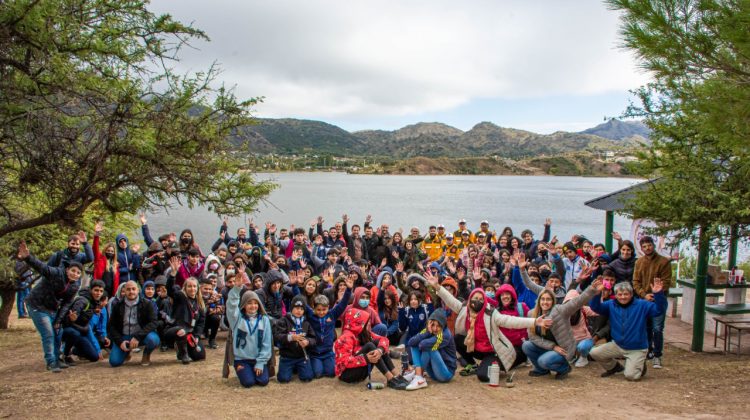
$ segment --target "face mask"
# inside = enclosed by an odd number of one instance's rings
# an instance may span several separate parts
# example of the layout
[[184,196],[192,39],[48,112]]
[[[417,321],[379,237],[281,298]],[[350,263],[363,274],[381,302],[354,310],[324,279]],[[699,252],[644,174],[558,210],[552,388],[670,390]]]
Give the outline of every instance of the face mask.
[[181,243],[185,245],[189,244],[191,240],[191,238],[190,238],[184,237],[186,238],[181,238]]
[[230,277],[236,274],[236,271],[232,269],[228,269],[227,271],[226,269],[226,274],[229,278]]
[[369,305],[370,301],[369,299],[359,299],[358,304],[359,302],[359,306],[363,309],[366,309]]
[[485,292],[486,297],[492,299],[496,298],[495,297],[495,292],[489,291],[487,292]]
[[483,303],[482,301],[477,301],[474,300],[470,301],[470,305],[471,309],[475,312],[479,312],[482,309]]
[[214,271],[218,270],[219,266],[218,264],[214,263],[212,264],[210,264],[209,267],[210,270]]
[[108,252],[106,253],[105,254],[106,258],[110,259],[114,258],[114,253]]

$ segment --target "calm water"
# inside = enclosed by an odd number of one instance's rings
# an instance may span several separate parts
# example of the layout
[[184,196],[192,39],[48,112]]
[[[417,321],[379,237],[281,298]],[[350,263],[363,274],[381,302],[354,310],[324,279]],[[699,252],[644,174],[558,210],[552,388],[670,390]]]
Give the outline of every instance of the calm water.
[[[332,226],[346,212],[353,223],[362,224],[367,214],[371,214],[375,225],[388,223],[392,233],[402,226],[405,231],[416,225],[424,233],[429,225],[443,223],[449,231],[456,230],[459,218],[466,218],[470,229],[477,230],[481,220],[488,219],[491,230],[501,231],[506,225],[511,226],[516,234],[526,228],[532,229],[537,237],[541,237],[545,218],[552,218],[552,234],[566,241],[572,234],[582,234],[596,242],[603,242],[605,213],[583,206],[585,201],[635,184],[640,180],[621,178],[546,177],[524,176],[405,176],[349,175],[342,173],[281,173],[277,174],[258,174],[259,179],[274,179],[280,186],[252,216],[257,224],[272,220],[278,227],[287,227],[291,224],[308,228],[311,220],[321,214],[325,219],[324,227]],[[184,228],[191,228],[199,244],[205,251],[218,236],[221,219],[203,208],[174,207],[171,211],[147,215],[153,236],[172,231],[179,233]],[[630,220],[615,216],[615,230],[628,237],[630,229]],[[230,219],[229,228],[232,236],[242,222],[242,218]]]

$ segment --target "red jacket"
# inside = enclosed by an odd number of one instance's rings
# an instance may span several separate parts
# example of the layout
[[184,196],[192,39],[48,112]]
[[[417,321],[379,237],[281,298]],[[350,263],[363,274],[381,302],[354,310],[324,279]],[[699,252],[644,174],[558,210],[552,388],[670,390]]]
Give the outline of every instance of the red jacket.
[[[525,303],[521,303],[523,315],[519,314],[518,307],[518,301],[515,289],[510,284],[505,284],[500,287],[496,293],[496,296],[498,300],[498,308],[499,312],[505,315],[526,317],[529,311],[528,307]],[[527,339],[528,335],[527,329],[510,329],[501,327],[500,330],[514,346],[522,346],[523,340]],[[500,307],[501,303],[501,295],[505,292],[511,293],[512,300],[508,307]]]
[[[359,342],[358,336],[367,325],[369,330],[370,312],[354,308],[348,308],[345,313],[341,336],[334,342],[335,364],[335,372],[336,376],[340,376],[346,369],[349,369],[367,366],[368,362],[365,355],[357,355],[362,346]],[[372,339],[377,342],[377,347],[382,349],[385,355],[388,353],[388,339],[371,333]]]
[[[347,308],[347,310],[352,309],[361,309],[358,302],[362,294],[370,292],[364,287],[358,287],[354,290],[353,297],[353,302]],[[371,306],[372,298],[370,302],[365,310],[370,314],[371,326],[378,325],[382,323],[381,319],[379,317],[377,310]]]
[[[97,280],[101,280],[106,269],[106,256],[100,252],[99,248],[100,244],[100,240],[99,236],[95,236],[93,242],[94,264],[93,279]],[[117,261],[115,257],[113,272],[114,270],[113,283],[113,291],[116,292],[119,286],[119,271],[117,268]]]

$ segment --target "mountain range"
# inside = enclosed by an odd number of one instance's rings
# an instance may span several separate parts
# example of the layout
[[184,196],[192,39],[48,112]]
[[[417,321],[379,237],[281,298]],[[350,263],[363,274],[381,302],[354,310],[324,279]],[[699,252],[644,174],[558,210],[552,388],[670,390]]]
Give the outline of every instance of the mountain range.
[[319,121],[295,119],[258,119],[257,124],[244,126],[231,139],[240,150],[257,154],[329,154],[337,156],[379,156],[400,159],[416,157],[461,157],[498,156],[514,159],[535,156],[585,151],[595,152],[608,151],[621,151],[636,148],[648,142],[648,129],[640,122],[626,122],[612,119],[595,127],[577,133],[560,131],[545,135],[517,129],[501,127],[489,122],[480,122],[467,131],[436,122],[412,124],[394,131],[370,130],[350,132],[334,125]]

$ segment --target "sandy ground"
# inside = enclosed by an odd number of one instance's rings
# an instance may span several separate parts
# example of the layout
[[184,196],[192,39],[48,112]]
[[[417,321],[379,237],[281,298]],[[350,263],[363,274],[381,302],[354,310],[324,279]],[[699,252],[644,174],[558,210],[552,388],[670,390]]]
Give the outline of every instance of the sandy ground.
[[662,370],[649,369],[648,374],[640,383],[629,383],[621,375],[600,379],[601,367],[594,363],[585,368],[574,370],[564,382],[551,378],[529,378],[525,366],[516,373],[515,389],[493,388],[480,384],[475,377],[465,378],[457,375],[450,384],[437,384],[433,381],[427,389],[414,392],[385,390],[367,391],[364,385],[346,385],[334,379],[321,379],[305,385],[296,380],[284,386],[274,380],[265,388],[242,389],[233,374],[227,381],[221,379],[224,335],[220,335],[221,350],[209,350],[206,361],[185,366],[178,363],[173,352],[161,353],[157,350],[152,357],[153,365],[145,368],[133,362],[117,369],[110,368],[106,362],[83,363],[57,374],[45,371],[39,338],[30,320],[13,320],[11,330],[0,331],[0,418],[89,418],[105,416],[112,418],[235,418],[242,416],[257,418],[307,418],[345,416],[349,418],[391,418],[395,416],[410,418],[529,418],[536,415],[546,418],[631,418],[635,417],[684,418],[749,418],[750,358],[707,353],[695,354],[670,346],[666,349],[665,366]]

